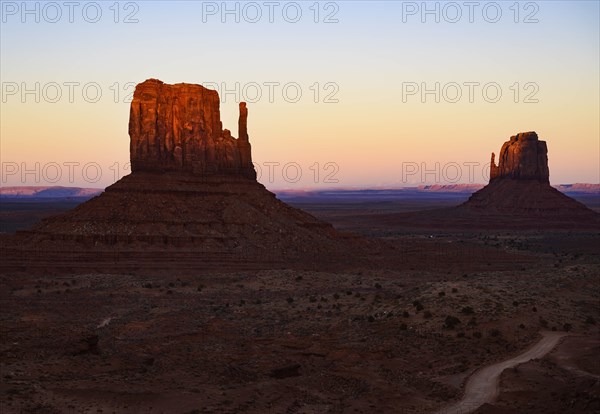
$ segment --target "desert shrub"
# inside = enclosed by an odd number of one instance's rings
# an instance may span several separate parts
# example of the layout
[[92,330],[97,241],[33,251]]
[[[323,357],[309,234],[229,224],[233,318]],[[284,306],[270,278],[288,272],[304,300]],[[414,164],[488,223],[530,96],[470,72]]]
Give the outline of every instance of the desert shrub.
[[317,302],[317,298],[313,296],[312,295],[309,299],[310,302],[313,303]]
[[476,332],[473,332],[473,337],[477,338],[481,338],[482,337],[482,333],[478,331],[474,331]]
[[533,306],[535,307],[532,307],[532,312],[537,312],[537,307]]
[[452,288],[452,293],[457,293],[458,291],[458,289],[456,288]]
[[470,306],[466,306],[461,309],[461,313],[468,315],[470,315],[474,313],[474,311],[472,307]]
[[513,306],[519,306],[520,303],[517,301],[513,301]]
[[368,320],[370,322],[374,322],[375,320],[375,318],[371,315],[369,315]]
[[520,329],[525,329],[525,325],[521,323],[519,326]]
[[539,324],[544,328],[548,328],[548,321],[541,317],[539,319]]
[[399,326],[399,329],[402,330],[407,330],[407,325],[405,323],[401,323]]
[[376,289],[380,289],[382,288],[381,284],[377,283],[374,284],[376,285],[374,285]]
[[563,330],[568,332],[569,331],[573,328],[572,324],[568,323],[565,323],[563,326]]
[[424,318],[428,319],[432,317],[433,316],[431,312],[429,311],[425,311],[423,315]]
[[449,328],[447,329],[452,329],[457,325],[461,323],[461,321],[456,317],[449,315],[445,317],[444,323],[444,327]]
[[585,322],[587,324],[595,325],[596,324],[596,320],[591,316],[587,316]]
[[492,337],[497,337],[501,336],[501,332],[498,329],[494,328],[489,331],[489,335]]
[[335,293],[333,296],[334,299],[337,300],[341,297],[340,296],[338,293]]
[[413,305],[415,308],[417,312],[423,310],[424,308],[420,301],[416,300],[417,301],[413,301]]
[[288,304],[289,303],[290,304],[294,302],[294,299],[292,297],[288,297],[286,300]]
[[439,297],[443,297],[445,296],[445,292],[443,291],[439,292],[438,295]]
[[406,318],[410,316],[409,312],[405,311],[404,311],[402,315],[402,316]]

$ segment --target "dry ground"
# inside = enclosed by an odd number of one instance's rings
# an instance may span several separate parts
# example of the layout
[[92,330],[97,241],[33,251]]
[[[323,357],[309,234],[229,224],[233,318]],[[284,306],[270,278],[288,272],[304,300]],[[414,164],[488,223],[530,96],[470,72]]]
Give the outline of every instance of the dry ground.
[[251,271],[139,273],[129,274],[50,274],[4,273],[0,278],[1,321],[0,356],[1,360],[0,411],[6,413],[418,413],[431,412],[460,397],[465,379],[477,368],[521,352],[538,339],[540,330],[567,330],[575,335],[544,359],[528,363],[502,375],[500,399],[492,406],[481,407],[479,412],[593,412],[598,409],[597,344],[599,324],[600,261],[597,250],[599,234],[538,232],[530,233],[484,233],[387,235],[387,251],[380,250],[372,266],[337,272],[292,269]]

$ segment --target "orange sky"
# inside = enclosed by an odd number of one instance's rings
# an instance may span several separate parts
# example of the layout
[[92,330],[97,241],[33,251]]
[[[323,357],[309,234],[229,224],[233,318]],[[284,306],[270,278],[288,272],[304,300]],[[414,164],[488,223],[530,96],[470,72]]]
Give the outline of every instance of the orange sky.
[[[139,23],[127,26],[108,21],[92,26],[83,22],[50,24],[12,21],[2,25],[2,105],[0,118],[2,185],[73,185],[102,188],[127,172],[129,138],[127,132],[129,111],[126,99],[132,84],[154,76],[166,82],[217,83],[249,94],[249,130],[254,159],[263,173],[260,178],[269,188],[394,186],[478,182],[486,181],[485,163],[512,134],[533,130],[548,143],[551,183],[600,182],[598,3],[540,3],[538,23],[526,25],[505,19],[494,25],[484,21],[450,23],[414,20],[400,25],[402,11],[399,5],[357,2],[340,2],[337,23],[326,25],[303,20],[294,25],[284,21],[258,24],[213,21],[194,25],[193,10],[170,8],[159,2],[140,2]],[[227,94],[221,108],[223,125],[237,135],[237,101],[245,98]],[[440,84],[440,102],[436,104],[434,93],[421,97],[421,86],[432,89]],[[423,177],[421,171],[408,177],[404,173],[408,164],[431,171]],[[290,95],[299,87],[302,97],[297,101],[281,92],[287,84]],[[268,98],[268,82],[279,82],[271,103]],[[77,82],[72,103],[68,102],[68,82]],[[22,96],[23,87],[33,89],[39,83],[39,104],[35,92]],[[467,82],[479,82],[470,103]],[[271,183],[266,163],[277,163]],[[493,93],[498,87],[503,96],[495,103]],[[103,95],[94,104],[96,85]],[[73,167],[71,181],[67,162],[80,163]],[[260,86],[261,98],[255,99],[255,84]],[[59,181],[54,182],[57,164],[61,168]],[[453,102],[458,85],[463,97]],[[475,165],[473,178],[465,164]],[[407,94],[415,85],[420,89],[414,95]],[[98,165],[102,175],[94,182],[95,174]],[[57,84],[62,95],[55,104]],[[461,176],[456,178],[456,165],[461,165]],[[493,86],[484,96],[483,85]],[[81,93],[86,84],[88,95]]]

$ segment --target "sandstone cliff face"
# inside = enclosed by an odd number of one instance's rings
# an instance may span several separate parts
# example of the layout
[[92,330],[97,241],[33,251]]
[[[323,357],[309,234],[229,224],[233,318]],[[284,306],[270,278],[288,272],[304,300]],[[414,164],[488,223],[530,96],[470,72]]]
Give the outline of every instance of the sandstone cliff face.
[[230,131],[221,126],[218,92],[197,85],[184,83],[172,85],[167,84],[155,79],[150,79],[136,86],[130,110],[129,131],[130,139],[130,156],[132,172],[143,171],[163,172],[168,171],[180,171],[199,175],[218,174],[241,175],[255,180],[256,174],[252,163],[247,131],[247,117],[248,113],[245,103],[240,103],[239,140],[232,137]]
[[504,143],[501,149],[498,161],[498,165],[495,164],[495,154],[492,152],[490,172],[490,181],[500,178],[505,178],[529,180],[537,180],[545,183],[549,183],[549,174],[546,142],[539,140],[536,132],[524,132],[511,137],[510,140]]

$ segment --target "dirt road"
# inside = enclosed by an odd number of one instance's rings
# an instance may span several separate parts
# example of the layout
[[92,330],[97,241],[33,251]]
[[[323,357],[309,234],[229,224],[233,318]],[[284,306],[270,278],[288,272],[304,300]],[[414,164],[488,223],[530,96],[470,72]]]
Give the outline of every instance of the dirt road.
[[437,411],[436,414],[467,414],[472,412],[485,403],[493,402],[499,394],[499,386],[498,381],[501,374],[505,369],[514,367],[530,360],[542,357],[553,349],[557,344],[561,338],[568,334],[564,332],[542,332],[543,338],[531,348],[524,352],[512,358],[480,369],[473,374],[469,379],[466,385],[464,394],[462,399],[454,404]]

